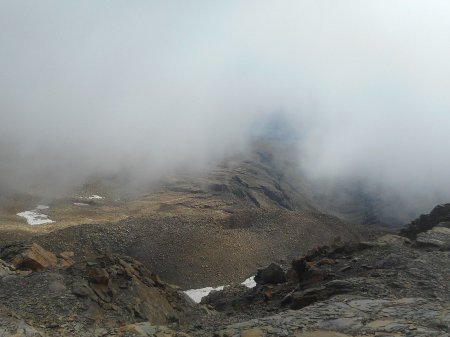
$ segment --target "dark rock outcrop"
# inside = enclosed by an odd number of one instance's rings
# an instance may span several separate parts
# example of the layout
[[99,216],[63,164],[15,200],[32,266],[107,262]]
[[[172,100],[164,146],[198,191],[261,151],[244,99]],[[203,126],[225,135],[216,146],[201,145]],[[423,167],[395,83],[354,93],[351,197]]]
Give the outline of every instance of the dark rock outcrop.
[[274,263],[273,263],[268,266],[268,267],[261,269],[258,270],[254,279],[257,284],[262,284],[260,285],[269,284],[277,284],[286,282],[286,275],[282,268],[278,265]]
[[401,231],[402,234],[410,238],[415,238],[419,233],[424,232],[431,229],[435,226],[441,223],[450,223],[450,203],[436,206],[429,214],[422,215],[417,219],[411,222],[406,228]]
[[[446,243],[450,236],[449,228],[439,225],[419,234],[416,241],[393,234],[387,234],[374,241],[343,245],[336,247],[320,247],[293,261],[291,269],[287,272],[288,283],[259,285],[251,290],[234,291],[232,297],[233,308],[240,308],[240,313],[248,313],[248,320],[226,325],[215,335],[220,336],[234,336],[257,332],[256,336],[340,336],[345,337],[365,335],[376,336],[388,335],[397,336],[447,336],[450,331],[450,290],[448,280],[450,276],[450,253],[446,248]],[[220,299],[221,311],[230,316],[230,297],[227,311],[227,296],[219,293],[214,296]],[[216,309],[215,299],[211,298],[208,304]]]

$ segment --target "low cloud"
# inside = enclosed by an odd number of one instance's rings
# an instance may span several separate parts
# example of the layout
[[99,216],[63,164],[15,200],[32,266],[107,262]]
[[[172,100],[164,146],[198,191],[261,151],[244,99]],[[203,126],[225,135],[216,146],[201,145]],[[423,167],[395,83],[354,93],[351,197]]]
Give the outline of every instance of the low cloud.
[[154,179],[178,166],[200,168],[248,146],[254,129],[276,112],[282,112],[299,134],[299,161],[310,179],[331,184],[344,181],[361,183],[384,199],[386,206],[396,202],[404,208],[426,211],[435,203],[450,200],[450,160],[448,145],[450,141],[450,21],[450,4],[445,1],[287,1],[228,1],[222,4],[206,1],[183,2],[179,1],[154,2],[78,1],[74,3],[55,1],[19,1],[0,2],[0,98],[0,187],[26,191],[37,186],[52,186],[55,190],[79,183],[93,174],[127,172],[138,179]]

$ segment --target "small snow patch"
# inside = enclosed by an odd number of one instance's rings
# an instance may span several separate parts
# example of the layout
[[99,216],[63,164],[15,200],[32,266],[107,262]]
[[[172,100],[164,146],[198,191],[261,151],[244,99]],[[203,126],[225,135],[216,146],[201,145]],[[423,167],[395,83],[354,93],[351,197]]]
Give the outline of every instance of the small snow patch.
[[74,205],[81,206],[89,206],[89,204],[84,203],[80,203],[77,202],[73,203]]
[[[225,286],[214,287],[207,287],[199,289],[193,289],[185,291],[183,292],[185,293],[193,300],[197,303],[200,303],[203,297],[207,296],[210,292],[223,290]],[[240,283],[248,288],[253,288],[256,286],[256,282],[254,280],[254,276],[247,278],[244,282]]]
[[87,197],[87,199],[92,200],[100,200],[104,199],[104,197],[97,195],[93,195],[89,197]]
[[244,282],[240,283],[248,288],[254,288],[256,285],[256,283],[254,279],[255,276],[254,276],[247,278]]
[[44,210],[49,208],[49,206],[43,205],[38,205],[36,208],[30,211],[20,212],[22,213],[17,213],[17,215],[26,219],[28,224],[31,225],[40,225],[50,223],[56,222],[48,218],[48,215],[40,213],[39,211]]
[[207,287],[199,289],[193,289],[185,291],[184,291],[194,302],[199,303],[200,303],[203,297],[207,296],[210,292],[215,291],[219,291],[224,289],[224,286],[220,286],[215,288],[211,287]]

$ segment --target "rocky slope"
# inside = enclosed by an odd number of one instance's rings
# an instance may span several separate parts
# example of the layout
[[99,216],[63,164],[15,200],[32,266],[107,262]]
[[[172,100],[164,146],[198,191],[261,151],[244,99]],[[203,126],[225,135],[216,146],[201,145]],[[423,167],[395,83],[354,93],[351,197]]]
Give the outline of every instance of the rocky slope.
[[89,261],[75,262],[71,253],[66,251],[55,255],[36,244],[30,245],[9,245],[0,249],[0,336],[118,336],[251,337],[278,336],[298,337],[403,336],[443,337],[450,335],[450,231],[445,222],[440,222],[429,229],[418,232],[415,239],[393,234],[385,234],[374,240],[355,243],[339,243],[315,248],[304,255],[293,259],[290,266],[282,267],[275,263],[256,271],[257,286],[251,289],[236,284],[225,287],[223,291],[213,292],[198,305],[189,300],[179,289],[163,282],[142,264],[131,258],[121,255],[103,255]]
[[[299,337],[328,336],[450,336],[450,228],[438,226],[419,234],[416,242],[404,237],[390,234],[381,237],[375,241],[330,248],[324,247],[314,250],[302,258],[294,260],[290,269],[285,273],[271,265],[257,274],[258,286],[251,290],[234,286],[209,295],[203,301],[223,314],[228,322],[208,331],[194,332],[199,336],[295,336]],[[233,317],[236,312],[240,313],[238,323]]]
[[[124,335],[140,329],[135,323],[144,322],[148,325],[183,325],[202,313],[195,307],[193,302],[177,288],[163,282],[139,262],[126,256],[112,255],[100,256],[94,260],[76,263],[69,258],[62,264],[53,253],[45,250],[37,244],[28,246],[15,245],[1,248],[1,256],[10,263],[0,259],[0,296],[1,300],[0,311],[0,336],[100,336],[117,330]],[[59,255],[68,256],[68,252]]]

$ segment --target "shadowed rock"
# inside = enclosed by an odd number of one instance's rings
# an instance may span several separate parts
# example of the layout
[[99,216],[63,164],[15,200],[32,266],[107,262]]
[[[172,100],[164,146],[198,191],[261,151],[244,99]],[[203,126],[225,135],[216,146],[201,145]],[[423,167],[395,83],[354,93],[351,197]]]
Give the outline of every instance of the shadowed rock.
[[254,279],[257,284],[262,284],[260,285],[269,284],[277,284],[286,282],[286,277],[285,273],[282,268],[278,265],[274,263],[272,263],[267,267],[263,269],[258,270]]

